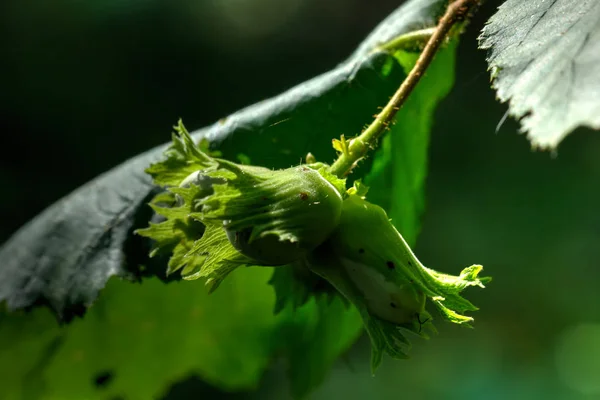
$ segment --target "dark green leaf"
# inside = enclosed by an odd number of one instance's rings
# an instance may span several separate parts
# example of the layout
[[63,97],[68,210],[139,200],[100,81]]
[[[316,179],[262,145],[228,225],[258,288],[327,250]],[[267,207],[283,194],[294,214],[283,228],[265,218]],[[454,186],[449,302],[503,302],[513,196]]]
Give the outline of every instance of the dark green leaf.
[[136,224],[151,217],[151,213],[145,205],[154,189],[143,169],[159,155],[154,151],[135,158],[99,177],[53,205],[23,227],[0,248],[0,301],[5,300],[10,310],[47,304],[61,319],[69,321],[74,315],[82,315],[95,299],[110,277],[114,275],[130,278],[140,275],[133,261],[142,254],[129,253],[130,245],[134,243],[132,232]]
[[490,18],[480,37],[480,48],[489,49],[488,61],[498,98],[503,102],[509,101],[509,114],[521,120],[522,131],[527,133],[534,147],[555,148],[564,137],[580,125],[600,129],[600,50],[600,2],[593,0],[509,0],[500,6],[496,14]]

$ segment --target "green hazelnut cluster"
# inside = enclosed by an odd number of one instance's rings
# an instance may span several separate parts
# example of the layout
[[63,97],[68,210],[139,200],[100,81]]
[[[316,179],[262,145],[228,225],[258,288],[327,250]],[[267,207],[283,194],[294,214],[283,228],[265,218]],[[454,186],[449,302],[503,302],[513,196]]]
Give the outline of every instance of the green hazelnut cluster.
[[[175,128],[172,144],[165,153],[165,159],[149,167],[147,171],[158,185],[165,187],[166,191],[156,196],[150,206],[164,219],[136,232],[153,240],[154,248],[151,254],[168,253],[170,257],[167,274],[179,271],[184,279],[205,279],[210,291],[214,290],[227,275],[240,266],[275,266],[274,281],[279,268],[291,268],[301,285],[325,282],[325,287],[341,296],[358,309],[373,345],[372,368],[378,367],[384,352],[396,358],[405,358],[409,343],[403,334],[407,330],[427,338],[427,331],[435,331],[431,316],[426,310],[426,300],[430,299],[444,318],[455,323],[468,325],[473,319],[460,313],[478,309],[459,294],[468,286],[482,286],[487,279],[477,277],[483,267],[474,265],[463,270],[459,276],[441,274],[422,265],[391,222],[382,208],[365,200],[366,188],[357,185],[347,191],[345,181],[331,174],[327,165],[320,163],[307,164],[281,170],[238,164],[209,155],[208,146],[196,145],[181,122]],[[288,295],[279,288],[278,297]]]

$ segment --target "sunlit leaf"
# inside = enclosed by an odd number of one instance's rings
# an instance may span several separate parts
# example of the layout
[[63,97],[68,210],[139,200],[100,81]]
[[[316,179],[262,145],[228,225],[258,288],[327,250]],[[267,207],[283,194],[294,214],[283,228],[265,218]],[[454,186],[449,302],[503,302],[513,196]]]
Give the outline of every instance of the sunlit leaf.
[[534,147],[555,148],[563,138],[580,125],[600,129],[600,41],[600,2],[593,0],[561,0],[533,1],[509,0],[500,6],[496,14],[490,18],[480,37],[480,47],[488,50],[488,61],[498,98],[503,102],[509,102],[509,114],[521,120],[521,130],[527,133]]

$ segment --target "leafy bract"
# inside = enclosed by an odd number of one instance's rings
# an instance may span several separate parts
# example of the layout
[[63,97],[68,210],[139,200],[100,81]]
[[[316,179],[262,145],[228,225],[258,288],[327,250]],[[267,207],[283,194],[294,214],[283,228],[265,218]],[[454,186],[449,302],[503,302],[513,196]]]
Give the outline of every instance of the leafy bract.
[[165,219],[135,232],[152,240],[156,244],[151,256],[161,253],[172,254],[169,260],[167,274],[180,270],[184,279],[206,278],[211,291],[217,288],[221,281],[236,268],[243,265],[280,266],[296,261],[327,239],[339,221],[342,205],[342,195],[345,191],[345,179],[337,178],[327,171],[328,166],[322,163],[309,164],[278,170],[255,166],[237,164],[227,160],[211,157],[196,145],[180,120],[171,144],[165,153],[165,159],[146,169],[156,184],[166,185],[165,192],[158,194],[152,203],[153,210]]
[[555,148],[564,137],[580,125],[600,129],[600,50],[600,2],[593,0],[509,0],[500,6],[496,14],[490,18],[480,37],[480,47],[488,50],[488,62],[497,96],[503,102],[509,101],[509,114],[521,120],[522,131],[526,133],[534,146],[544,148]]
[[471,286],[483,287],[490,279],[477,277],[483,267],[476,265],[466,268],[457,277],[437,272],[422,265],[382,208],[369,202],[357,195],[349,195],[344,201],[341,220],[333,235],[307,258],[310,269],[326,279],[348,299],[359,311],[372,343],[372,372],[378,368],[384,351],[394,358],[407,358],[406,350],[410,347],[410,342],[403,334],[403,330],[427,337],[425,330],[433,330],[432,317],[425,309],[427,299],[431,300],[443,317],[453,323],[468,325],[474,318],[459,314],[478,309],[460,294],[463,290]]

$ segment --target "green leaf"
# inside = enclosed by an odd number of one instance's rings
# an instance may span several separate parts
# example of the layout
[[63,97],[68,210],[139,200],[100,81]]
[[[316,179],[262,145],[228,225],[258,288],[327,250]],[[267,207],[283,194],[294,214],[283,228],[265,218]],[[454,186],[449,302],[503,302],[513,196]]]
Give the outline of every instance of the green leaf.
[[[432,63],[404,106],[400,109],[390,130],[384,137],[380,146],[376,152],[371,170],[365,179],[365,184],[370,188],[367,197],[369,201],[383,207],[405,239],[411,246],[415,244],[420,226],[420,217],[424,209],[424,186],[427,170],[429,138],[435,110],[440,101],[448,94],[454,83],[455,54],[458,41],[454,39],[436,55]],[[398,51],[394,56],[408,72],[416,62],[417,54]]]
[[311,272],[304,261],[299,261],[289,265],[277,267],[274,271],[269,283],[274,289],[276,298],[274,310],[276,314],[285,309],[288,305],[292,310],[296,310],[308,302],[312,297],[318,300],[325,299],[329,303],[337,298],[345,302],[345,298],[326,280]]
[[[105,294],[91,309],[85,319],[73,322],[67,329],[59,327],[45,309],[36,310],[34,315],[5,315],[0,328],[0,337],[3,342],[13,342],[13,346],[3,346],[1,359],[8,361],[0,364],[5,382],[14,382],[3,387],[3,396],[9,399],[20,398],[29,385],[43,385],[44,398],[103,399],[126,395],[141,399],[156,398],[165,388],[164,383],[184,378],[192,371],[198,371],[205,380],[221,387],[235,389],[254,387],[269,362],[272,347],[267,337],[276,332],[279,320],[270,313],[273,297],[270,291],[256,289],[264,286],[269,275],[268,270],[242,270],[208,300],[207,293],[200,283],[179,282],[165,286],[155,279],[149,280],[142,285],[131,286],[124,282],[111,281],[105,290]],[[94,386],[94,377],[102,371],[112,371],[113,381],[101,390]],[[20,333],[28,336],[14,343]]]
[[[2,396],[3,400],[32,399],[107,399],[121,397],[136,399],[153,399],[165,392],[169,384],[196,373],[209,383],[229,391],[256,388],[267,365],[278,355],[284,357],[292,373],[292,386],[299,397],[321,381],[336,357],[353,343],[360,331],[360,321],[354,310],[345,308],[339,300],[329,306],[312,302],[294,312],[290,308],[275,317],[272,312],[274,296],[266,284],[272,270],[265,268],[243,268],[234,272],[215,293],[209,296],[200,282],[176,282],[166,286],[156,279],[149,279],[139,286],[112,279],[101,297],[84,318],[61,328],[47,309],[37,309],[31,314],[0,314],[0,341],[8,345],[0,346],[0,373],[3,378]],[[96,377],[108,371],[112,377],[103,388],[94,384]]]
[[291,391],[295,398],[303,398],[313,389],[322,383],[335,360],[344,352],[348,350],[362,331],[362,325],[361,320],[356,309],[348,307],[341,297],[337,297],[331,302],[322,298],[310,302],[297,310],[295,315],[290,316],[286,325],[282,326],[279,339],[284,350],[284,354],[288,362],[288,375],[291,381]]
[[521,132],[526,132],[534,147],[554,148],[572,131],[581,125],[600,130],[600,54],[600,2],[587,0],[558,0],[536,1],[509,0],[500,6],[496,14],[491,17],[480,36],[480,48],[488,49],[488,64],[492,74],[493,84],[500,102],[509,102],[509,115],[521,119]]

